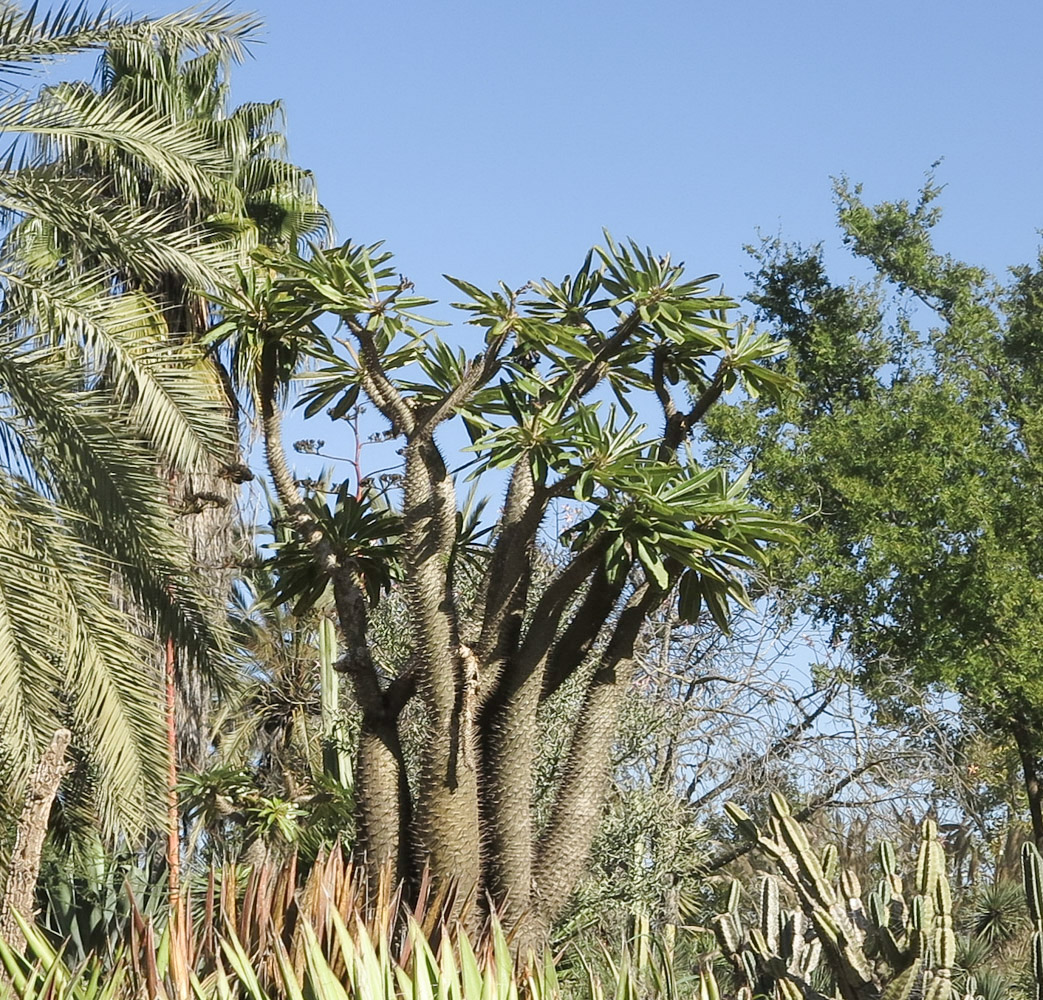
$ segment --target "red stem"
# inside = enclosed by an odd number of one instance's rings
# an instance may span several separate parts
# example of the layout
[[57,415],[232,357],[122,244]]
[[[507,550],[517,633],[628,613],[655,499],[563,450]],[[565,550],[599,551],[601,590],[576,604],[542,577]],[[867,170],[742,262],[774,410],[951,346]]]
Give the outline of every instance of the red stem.
[[169,879],[170,909],[172,914],[178,910],[180,895],[180,860],[179,817],[177,795],[178,772],[177,767],[175,650],[173,639],[169,636],[166,643],[166,668],[165,672],[166,718],[168,750],[168,835],[167,856]]

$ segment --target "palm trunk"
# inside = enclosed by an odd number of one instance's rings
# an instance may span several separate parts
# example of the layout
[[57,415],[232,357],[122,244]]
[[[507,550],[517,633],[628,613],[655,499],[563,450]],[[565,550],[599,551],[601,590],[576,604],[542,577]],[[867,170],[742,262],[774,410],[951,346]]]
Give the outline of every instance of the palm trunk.
[[177,723],[176,712],[177,704],[176,659],[173,639],[168,637],[165,649],[165,684],[168,757],[167,838],[166,858],[168,866],[169,910],[172,921],[180,905],[180,856],[179,815],[177,792],[178,777],[177,756]]

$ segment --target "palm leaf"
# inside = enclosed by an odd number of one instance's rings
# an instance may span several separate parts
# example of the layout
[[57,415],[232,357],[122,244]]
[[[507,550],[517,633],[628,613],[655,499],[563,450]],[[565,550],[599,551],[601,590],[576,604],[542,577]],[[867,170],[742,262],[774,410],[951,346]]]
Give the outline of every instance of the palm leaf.
[[104,394],[76,388],[74,377],[52,350],[18,354],[0,349],[0,384],[18,417],[8,420],[7,441],[16,441],[29,467],[34,468],[51,495],[82,515],[74,525],[84,544],[109,553],[119,567],[122,585],[139,607],[151,609],[163,635],[172,635],[186,659],[197,664],[219,686],[228,684],[229,669],[221,652],[225,644],[221,628],[203,612],[204,603],[190,574],[184,541],[170,528],[170,509],[155,470],[154,459],[139,441],[125,419],[106,402]]
[[213,191],[211,175],[227,169],[225,158],[192,123],[170,122],[149,109],[131,108],[106,95],[99,95],[88,87],[65,87],[49,89],[44,101],[32,101],[23,97],[8,99],[0,104],[0,131],[45,140],[41,148],[52,158],[65,154],[86,152],[102,158],[117,153],[127,157],[161,181],[177,186],[194,195],[205,196]]
[[26,771],[58,726],[71,724],[79,751],[86,756],[100,821],[107,834],[119,832],[140,833],[147,822],[161,813],[165,752],[158,672],[153,668],[149,644],[134,635],[129,618],[112,603],[112,562],[83,544],[73,529],[79,519],[15,480],[0,480],[0,697],[6,748]]
[[105,6],[93,14],[86,3],[62,3],[37,18],[36,3],[27,11],[10,1],[0,4],[0,73],[28,73],[38,66],[72,53],[101,48],[119,41],[161,40],[166,45],[178,48],[205,49],[219,53],[222,57],[240,61],[245,57],[247,44],[257,37],[261,22],[253,15],[230,13],[228,4],[191,8],[159,18],[136,18],[115,13]]

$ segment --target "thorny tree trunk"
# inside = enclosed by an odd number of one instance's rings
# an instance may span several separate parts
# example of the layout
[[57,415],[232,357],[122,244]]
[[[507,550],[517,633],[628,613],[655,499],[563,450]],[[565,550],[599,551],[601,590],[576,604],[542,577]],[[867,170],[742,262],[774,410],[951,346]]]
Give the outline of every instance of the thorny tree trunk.
[[59,728],[31,775],[23,809],[17,824],[15,843],[0,911],[0,937],[16,952],[21,951],[26,942],[13,915],[16,911],[28,921],[32,920],[42,850],[51,808],[67,768],[65,757],[71,738],[71,731]]
[[[468,361],[436,400],[404,390],[387,375],[375,330],[406,281],[374,307],[370,323],[338,313],[353,337],[358,386],[389,423],[391,437],[404,439],[400,555],[409,619],[410,663],[403,674],[391,678],[377,665],[367,634],[367,607],[351,555],[340,554],[309,511],[286,460],[277,406],[275,348],[264,347],[258,391],[268,466],[280,500],[332,585],[344,652],[337,668],[350,675],[363,719],[356,787],[362,840],[371,864],[397,860],[400,878],[426,864],[436,891],[456,891],[452,915],[460,915],[465,898],[507,909],[508,920],[523,921],[515,939],[519,951],[538,944],[559,915],[583,871],[602,812],[619,712],[633,675],[636,644],[642,625],[679,579],[682,567],[668,558],[647,578],[630,550],[607,571],[606,560],[620,539],[615,528],[594,532],[566,558],[566,563],[540,595],[530,594],[538,536],[554,499],[568,496],[581,480],[582,470],[550,476],[521,455],[512,467],[506,499],[494,534],[476,604],[463,621],[452,576],[457,553],[457,497],[435,438],[437,428],[504,372],[512,320],[491,324],[482,353]],[[583,699],[546,829],[537,831],[532,812],[539,707],[571,679],[582,687]],[[590,328],[587,356],[532,405],[564,410],[600,385],[616,356],[640,344],[645,311],[636,307],[605,336]],[[666,364],[658,358],[651,374],[666,424],[657,457],[666,464],[723,390],[733,361],[726,356],[691,409],[679,410],[670,394]],[[401,709],[415,696],[425,724],[422,769],[411,795],[406,787],[398,731]]]
[[478,891],[480,856],[475,722],[477,706],[478,665],[472,653],[461,644],[456,619],[446,598],[449,587],[449,559],[456,532],[456,502],[451,480],[434,442],[423,436],[407,447],[403,512],[405,527],[405,590],[414,628],[414,655],[418,673],[418,689],[426,711],[427,731],[414,821],[418,861],[429,865],[442,881],[452,883],[462,898]]

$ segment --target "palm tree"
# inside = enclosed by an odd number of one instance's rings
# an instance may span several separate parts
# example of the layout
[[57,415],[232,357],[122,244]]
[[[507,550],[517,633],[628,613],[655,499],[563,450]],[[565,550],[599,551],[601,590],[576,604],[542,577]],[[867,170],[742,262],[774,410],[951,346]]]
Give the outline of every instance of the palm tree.
[[[132,163],[203,202],[223,184],[225,157],[208,135],[154,112],[70,88],[51,88],[34,100],[23,91],[0,103],[0,127],[17,138],[9,166],[0,176],[0,211],[5,233],[0,262],[0,760],[10,777],[22,778],[55,729],[66,724],[73,730],[79,781],[107,834],[134,833],[159,823],[166,775],[160,687],[151,652],[157,634],[173,637],[187,662],[214,663],[215,632],[191,576],[188,547],[170,524],[170,508],[155,479],[157,460],[170,470],[199,468],[230,448],[226,403],[199,348],[171,341],[164,306],[148,292],[164,275],[176,274],[191,288],[211,286],[227,273],[236,255],[233,247],[205,237],[199,226],[175,220],[161,205],[133,205],[99,177],[69,175],[61,157],[72,148],[99,161]],[[0,2],[0,71],[23,72],[66,53],[111,45],[206,48],[234,58],[254,30],[255,21],[214,8],[152,20],[120,18],[65,6],[41,17]],[[127,598],[142,616],[126,611]]]
[[[85,187],[87,195],[153,220],[173,247],[184,241],[185,259],[158,260],[145,269],[136,257],[114,263],[122,285],[143,291],[161,312],[167,332],[159,338],[163,346],[195,344],[210,324],[210,309],[204,294],[222,280],[219,272],[232,261],[246,266],[249,252],[260,246],[298,249],[307,238],[322,238],[329,230],[328,218],[317,199],[311,174],[286,161],[280,104],[253,103],[228,111],[227,63],[238,53],[216,46],[196,54],[186,41],[125,33],[102,50],[97,91],[85,84],[63,84],[43,92],[42,105],[128,115],[145,106],[164,121],[205,143],[217,159],[200,186],[142,160],[135,150],[78,138],[57,143],[45,136],[37,143],[37,155],[52,183]],[[209,357],[198,371],[224,399],[226,440],[223,449],[191,464],[171,463],[164,470],[171,501],[188,544],[191,564],[204,573],[207,602],[215,617],[223,614],[240,554],[237,498],[244,471],[239,448],[238,404],[227,373],[217,357]],[[182,661],[177,679],[179,758],[184,766],[199,769],[207,756],[209,691],[205,677]],[[33,255],[36,268],[45,273],[75,258],[78,266],[94,266],[105,248],[82,240],[83,229],[66,218],[33,218],[32,240],[49,251]],[[209,273],[196,264],[201,259],[211,268]]]

